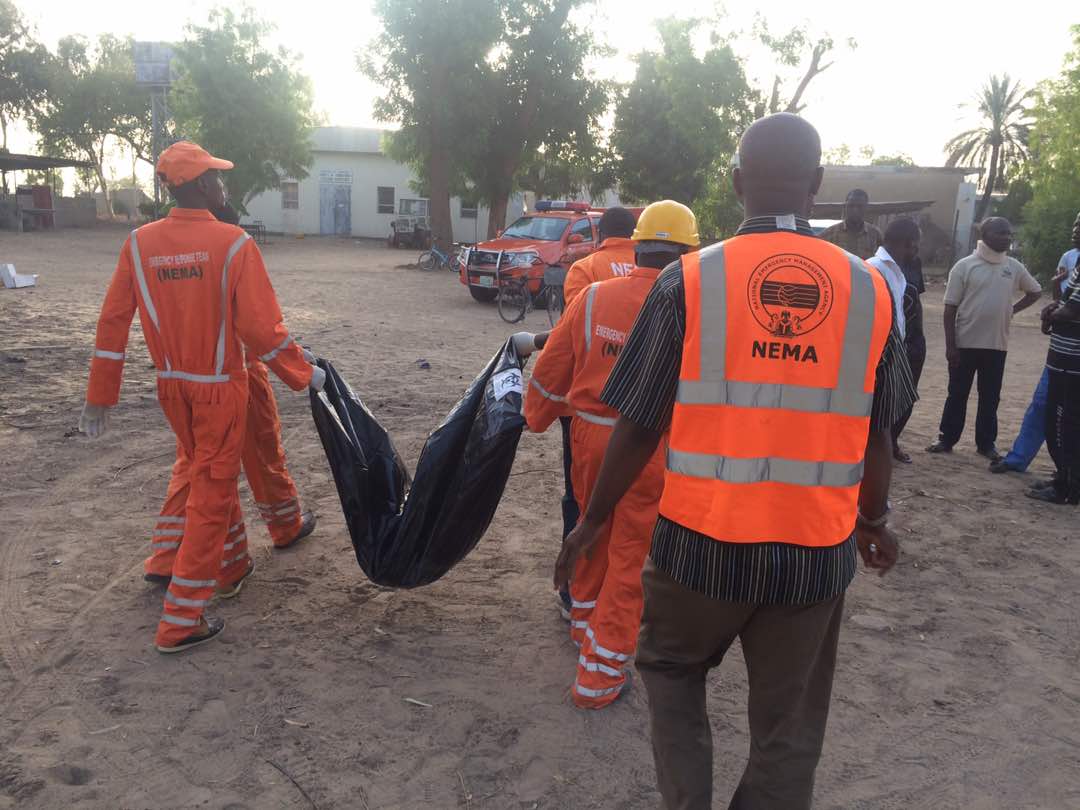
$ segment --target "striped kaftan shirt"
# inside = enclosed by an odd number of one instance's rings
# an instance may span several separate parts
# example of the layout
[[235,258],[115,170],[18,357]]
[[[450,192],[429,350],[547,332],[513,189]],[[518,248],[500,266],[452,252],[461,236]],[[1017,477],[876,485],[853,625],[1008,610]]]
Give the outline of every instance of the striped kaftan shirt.
[[[854,535],[839,539],[835,546],[809,547],[780,542],[744,543],[711,538],[660,516],[655,527],[651,555],[654,565],[688,588],[715,599],[758,604],[807,604],[835,597],[845,590],[853,578],[858,561]],[[663,271],[647,299],[600,398],[633,423],[660,432],[669,430],[680,373],[686,318],[685,292],[681,262],[675,262]],[[894,323],[878,366],[870,422],[872,431],[888,430],[918,400],[902,341]],[[768,233],[791,224],[791,217],[757,217],[744,221],[737,234]],[[808,221],[795,217],[796,232],[813,237]]]

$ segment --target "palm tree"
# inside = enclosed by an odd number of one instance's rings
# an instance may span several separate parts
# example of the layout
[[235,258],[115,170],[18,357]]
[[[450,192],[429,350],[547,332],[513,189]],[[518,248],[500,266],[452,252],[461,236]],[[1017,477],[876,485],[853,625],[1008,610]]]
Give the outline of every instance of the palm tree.
[[1013,81],[1007,73],[1000,77],[993,74],[977,96],[977,108],[983,120],[980,126],[955,136],[944,146],[949,155],[946,166],[970,165],[972,160],[985,171],[983,195],[977,207],[976,220],[982,219],[989,205],[993,191],[1005,185],[1006,177],[1028,158],[1029,112],[1026,104],[1032,95],[1031,91],[1023,90],[1019,82]]

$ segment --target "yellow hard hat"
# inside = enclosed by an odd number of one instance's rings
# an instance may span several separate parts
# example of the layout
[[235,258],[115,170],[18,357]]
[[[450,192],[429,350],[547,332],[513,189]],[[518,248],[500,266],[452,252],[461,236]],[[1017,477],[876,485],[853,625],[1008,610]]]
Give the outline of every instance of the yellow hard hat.
[[649,204],[639,217],[632,239],[636,241],[661,241],[677,243],[692,247],[698,247],[700,243],[696,219],[691,209],[680,203],[670,199]]

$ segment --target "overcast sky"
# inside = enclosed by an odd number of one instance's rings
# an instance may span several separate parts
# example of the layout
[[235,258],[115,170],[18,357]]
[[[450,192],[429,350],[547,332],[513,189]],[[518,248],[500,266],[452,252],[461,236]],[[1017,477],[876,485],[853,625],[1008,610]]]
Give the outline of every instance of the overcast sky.
[[[969,124],[971,112],[963,108],[990,73],[1008,73],[1030,85],[1059,73],[1065,51],[1070,46],[1069,25],[1080,20],[1080,12],[1069,12],[1070,4],[1058,1],[956,3],[945,0],[910,0],[904,3],[833,2],[813,5],[812,29],[830,33],[839,43],[851,36],[859,44],[854,52],[838,46],[835,65],[811,84],[804,115],[820,129],[826,150],[847,143],[855,154],[867,144],[879,154],[907,153],[922,165],[941,165],[945,140]],[[377,31],[369,2],[264,0],[256,5],[262,15],[277,25],[277,40],[299,54],[302,67],[313,80],[317,106],[331,125],[375,125],[370,105],[378,90],[356,72],[355,55]],[[200,0],[184,3],[147,4],[144,0],[52,0],[45,4],[14,0],[50,47],[62,36],[75,32],[90,36],[106,32],[149,40],[179,40],[188,21],[202,22],[215,2]],[[633,78],[632,54],[655,43],[652,21],[677,8],[680,16],[715,16],[717,5],[706,0],[689,0],[673,5],[638,0],[600,0],[588,23],[597,35],[618,51],[617,56],[597,66],[597,73],[626,82]],[[808,2],[774,0],[760,6],[775,32],[807,19]],[[756,4],[730,5],[722,26],[749,33]],[[769,62],[752,56],[747,70],[765,85],[772,83]],[[17,131],[10,145],[13,151],[34,148],[32,137]]]

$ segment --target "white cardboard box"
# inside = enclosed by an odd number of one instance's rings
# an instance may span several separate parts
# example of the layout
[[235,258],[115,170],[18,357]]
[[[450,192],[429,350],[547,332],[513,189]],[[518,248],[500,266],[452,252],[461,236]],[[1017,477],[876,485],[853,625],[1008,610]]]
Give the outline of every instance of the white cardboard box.
[[14,264],[0,264],[0,278],[3,282],[4,288],[11,289],[35,286],[38,276],[37,274],[29,275],[16,273]]

